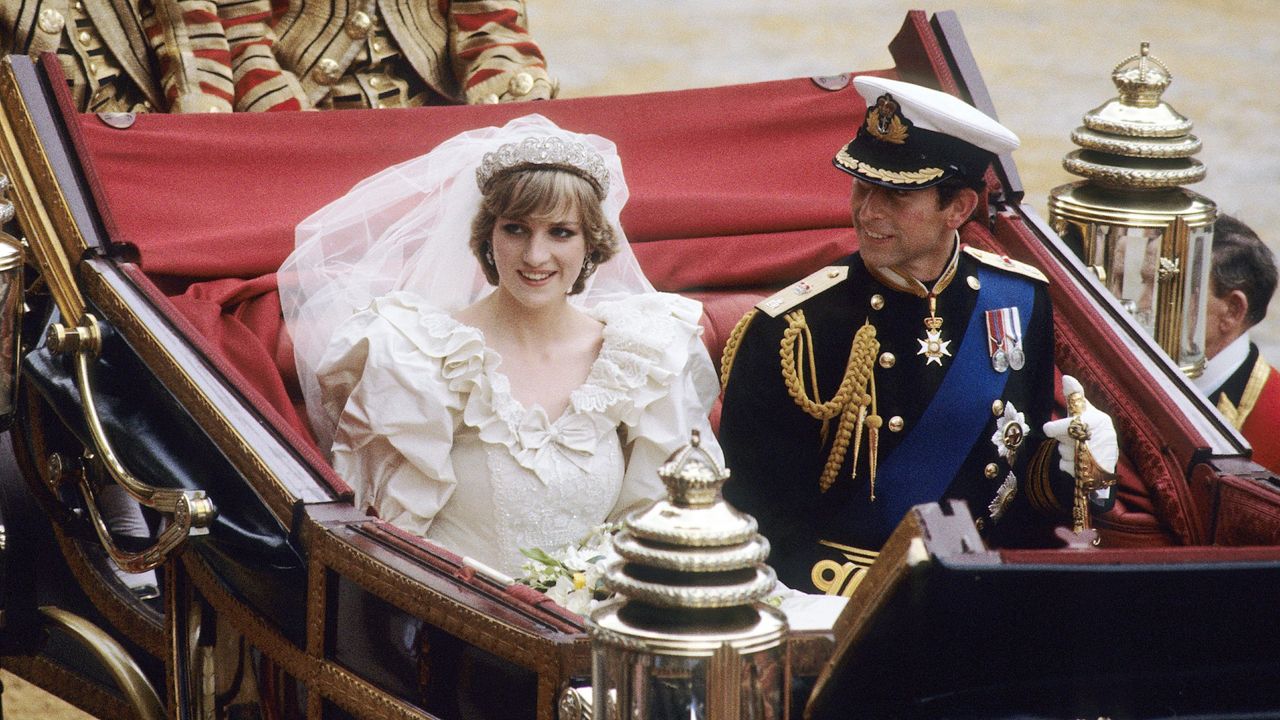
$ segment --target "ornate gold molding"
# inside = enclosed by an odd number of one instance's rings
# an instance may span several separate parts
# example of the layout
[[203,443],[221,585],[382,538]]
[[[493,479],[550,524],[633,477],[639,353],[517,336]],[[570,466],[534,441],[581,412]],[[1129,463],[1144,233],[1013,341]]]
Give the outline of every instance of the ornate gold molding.
[[13,184],[11,193],[19,221],[57,305],[66,318],[79,318],[86,308],[75,281],[75,264],[87,249],[87,245],[71,213],[19,88],[11,58],[5,58],[0,63],[0,160]]

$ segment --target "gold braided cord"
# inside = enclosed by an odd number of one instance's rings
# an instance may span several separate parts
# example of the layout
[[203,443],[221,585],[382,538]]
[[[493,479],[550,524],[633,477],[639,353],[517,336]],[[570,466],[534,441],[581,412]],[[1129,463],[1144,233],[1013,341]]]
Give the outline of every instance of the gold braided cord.
[[[856,422],[855,413],[866,410],[852,405],[844,410],[837,428],[837,432],[829,455],[819,480],[820,490],[825,493],[834,482],[845,457],[850,439],[853,434]],[[856,471],[856,451],[855,453],[855,473]]]
[[[796,310],[785,316],[789,327],[783,332],[780,348],[782,375],[790,396],[801,409],[815,419],[828,420],[839,416],[852,399],[855,382],[861,380],[858,392],[865,388],[879,343],[875,340],[875,328],[866,323],[856,333],[845,372],[838,390],[831,400],[824,402],[819,398],[809,396],[805,389],[801,374],[797,367],[799,353],[806,353],[806,363],[810,368],[814,368],[813,345],[803,310]],[[854,371],[857,364],[865,366],[859,371]],[[872,346],[870,353],[866,352],[867,346]]]
[[[780,344],[781,365],[784,382],[793,401],[807,414],[824,422],[823,435],[825,440],[826,422],[839,416],[836,434],[820,480],[820,489],[825,492],[834,482],[847,454],[850,440],[854,440],[853,471],[855,476],[863,427],[867,424],[869,407],[877,430],[879,418],[875,411],[873,368],[879,348],[875,328],[867,322],[855,333],[845,371],[836,393],[830,400],[823,402],[818,393],[813,339],[802,309],[785,315],[788,324]],[[803,375],[806,365],[810,376],[812,395],[806,389]]]
[[744,334],[747,328],[758,313],[758,309],[753,307],[741,317],[729,334],[721,358],[721,386],[723,391],[728,381],[732,366]]

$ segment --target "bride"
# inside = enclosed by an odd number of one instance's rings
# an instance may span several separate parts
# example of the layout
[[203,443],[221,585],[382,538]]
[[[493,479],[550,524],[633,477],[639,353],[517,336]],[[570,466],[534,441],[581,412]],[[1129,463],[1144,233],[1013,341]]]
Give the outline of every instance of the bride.
[[518,574],[522,548],[557,548],[576,540],[596,525],[665,494],[656,469],[697,430],[720,459],[706,419],[719,387],[700,334],[698,302],[653,290],[639,266],[617,221],[628,194],[615,146],[603,137],[566,132],[538,114],[453,137],[429,153],[375,175],[298,225],[296,249],[281,269],[281,294],[311,423],[337,472],[354,487],[356,506],[506,574]]

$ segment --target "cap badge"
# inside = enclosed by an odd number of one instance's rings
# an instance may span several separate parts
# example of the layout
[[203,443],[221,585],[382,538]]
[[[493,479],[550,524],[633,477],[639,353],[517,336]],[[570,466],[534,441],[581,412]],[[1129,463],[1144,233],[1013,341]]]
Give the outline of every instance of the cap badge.
[[904,144],[907,139],[908,131],[900,112],[900,107],[897,101],[891,95],[886,93],[878,98],[874,108],[868,111],[865,124],[866,129],[871,135],[879,140],[895,144]]

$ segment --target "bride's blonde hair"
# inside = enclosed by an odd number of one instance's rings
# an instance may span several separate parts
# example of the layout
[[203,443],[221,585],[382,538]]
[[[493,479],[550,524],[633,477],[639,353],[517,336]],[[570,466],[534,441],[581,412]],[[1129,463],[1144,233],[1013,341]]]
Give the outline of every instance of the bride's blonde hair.
[[502,217],[520,220],[542,220],[577,215],[586,246],[586,257],[583,269],[570,291],[570,295],[582,292],[586,281],[596,267],[612,258],[618,249],[616,233],[607,220],[596,187],[588,180],[572,172],[557,168],[532,166],[510,171],[497,176],[488,183],[478,211],[473,220],[469,246],[482,267],[486,280],[492,285],[498,285],[498,273],[491,254],[492,238],[497,219]]

